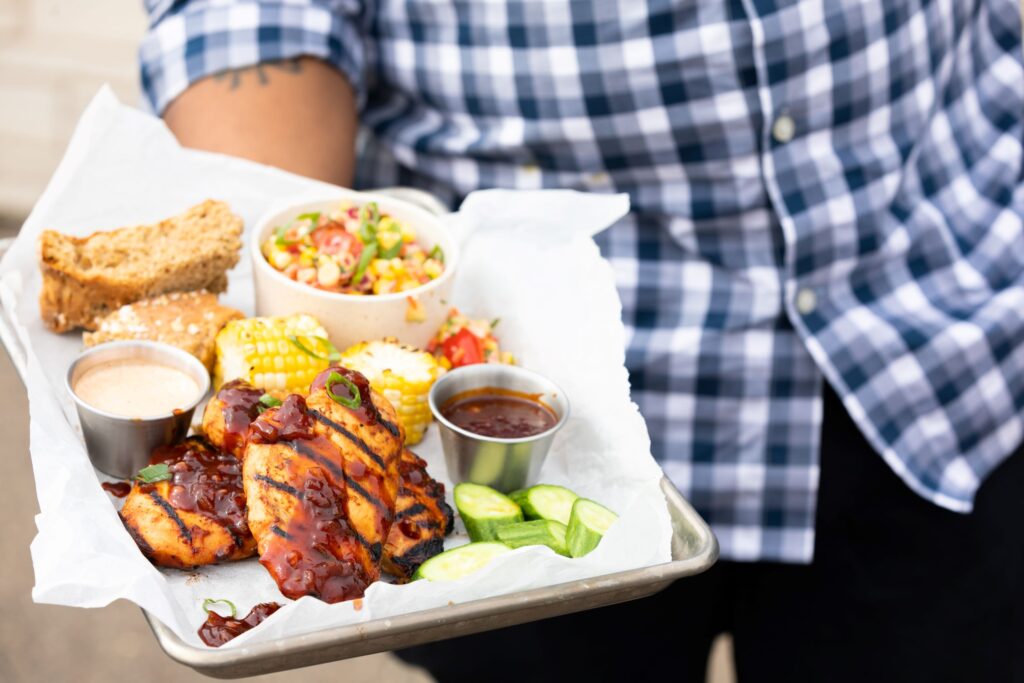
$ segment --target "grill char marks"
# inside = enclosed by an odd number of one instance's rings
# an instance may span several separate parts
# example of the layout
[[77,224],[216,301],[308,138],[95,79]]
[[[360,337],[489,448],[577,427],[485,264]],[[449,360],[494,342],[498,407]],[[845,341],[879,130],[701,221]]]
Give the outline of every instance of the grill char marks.
[[401,579],[408,579],[423,562],[442,551],[444,538],[453,529],[454,513],[444,500],[444,486],[432,478],[426,471],[426,462],[405,448],[401,456],[400,467],[401,485],[395,522],[391,529],[385,545],[382,565],[387,572]]
[[[377,420],[367,421],[333,401],[322,388],[313,392],[307,400],[293,394],[279,407],[268,410],[251,425],[245,456],[244,478],[249,504],[249,521],[258,542],[261,561],[273,575],[284,595],[293,599],[309,594],[329,603],[361,597],[367,586],[379,578],[383,545],[394,511],[394,497],[388,498],[389,488],[397,492],[397,464],[392,466],[396,481],[388,483],[388,460],[396,461],[402,444]],[[382,407],[370,407],[382,417],[392,408],[381,398]]]
[[[370,549],[379,548],[378,558],[384,554],[383,548],[393,523],[399,488],[399,462],[404,438],[400,428],[394,428],[396,435],[385,425],[398,422],[393,407],[388,401],[371,389],[361,374],[338,368],[333,368],[323,372],[313,384],[314,390],[308,398],[308,405],[315,422],[313,430],[329,439],[345,456],[345,473],[349,496],[348,517],[351,528],[366,540]],[[324,388],[315,389],[330,372],[346,373],[360,390],[361,402],[360,410],[352,410],[341,405],[332,399]],[[345,391],[344,386],[336,386],[332,388],[337,392]],[[373,419],[364,419],[367,414],[375,415]]]
[[[390,518],[391,512],[385,509],[382,503],[366,492],[353,480],[348,479],[341,468],[309,447],[302,445],[303,441],[286,441],[279,444],[292,449],[298,454],[314,460],[318,464],[327,465],[329,471],[336,476],[344,477],[346,486],[352,489],[355,494],[363,496]],[[258,481],[302,500],[304,496],[303,492],[287,484],[273,479],[264,475],[258,474],[253,477]],[[368,550],[375,561],[379,561],[382,551],[380,543],[370,543],[354,530],[350,530],[360,543]],[[282,535],[287,533],[275,526],[275,533]]]
[[174,522],[178,529],[181,539],[188,543],[192,543],[192,534],[189,528],[170,504],[155,490],[150,490],[146,492],[156,505],[163,510],[166,515]]
[[202,437],[190,437],[179,444],[156,449],[150,462],[167,464],[173,478],[151,484],[135,483],[120,513],[123,522],[144,554],[155,564],[178,568],[188,568],[251,556],[255,550],[255,542],[248,530],[240,464],[233,456],[218,451]]
[[256,481],[264,483],[272,487],[301,499],[302,494],[295,488],[285,483],[280,482],[262,474],[258,474],[254,477]]
[[371,459],[382,470],[386,469],[387,465],[381,457],[369,447],[369,445],[360,438],[341,425],[333,421],[322,413],[315,410],[310,410],[310,414],[320,423],[329,429],[344,436],[352,442],[360,451]]

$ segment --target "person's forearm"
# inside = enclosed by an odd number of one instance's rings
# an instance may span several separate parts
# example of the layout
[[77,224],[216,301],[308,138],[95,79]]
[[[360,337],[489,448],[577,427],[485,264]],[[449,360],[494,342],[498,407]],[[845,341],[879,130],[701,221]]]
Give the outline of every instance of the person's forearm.
[[303,175],[341,185],[350,185],[353,176],[357,119],[355,99],[351,87],[338,70],[315,58],[300,58],[221,73],[196,82],[169,105],[163,115],[168,126],[184,146],[235,155],[271,165]]

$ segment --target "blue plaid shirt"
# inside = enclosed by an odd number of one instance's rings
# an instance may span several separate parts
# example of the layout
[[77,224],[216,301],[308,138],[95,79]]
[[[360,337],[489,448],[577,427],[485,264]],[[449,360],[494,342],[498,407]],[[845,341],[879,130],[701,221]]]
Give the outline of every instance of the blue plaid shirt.
[[823,380],[829,381],[878,453],[912,489],[941,507],[968,512],[980,483],[1021,442],[1024,425],[1024,77],[1018,0],[594,0],[297,0],[265,3],[149,0],[151,27],[141,47],[142,81],[153,108],[159,112],[194,80],[223,70],[301,55],[318,55],[347,75],[358,95],[365,138],[357,184],[419,186],[453,202],[479,187],[558,188],[630,193],[632,213],[598,238],[621,288],[633,393],[650,427],[654,452],[669,476],[712,524],[728,559],[807,562],[813,557]]

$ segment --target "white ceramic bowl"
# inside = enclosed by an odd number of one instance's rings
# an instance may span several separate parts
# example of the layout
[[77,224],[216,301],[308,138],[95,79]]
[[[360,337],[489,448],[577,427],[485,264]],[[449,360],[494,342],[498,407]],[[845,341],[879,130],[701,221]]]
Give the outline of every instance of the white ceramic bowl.
[[[450,306],[450,296],[454,272],[458,262],[458,246],[450,232],[435,215],[410,203],[390,197],[339,189],[323,198],[280,204],[269,210],[257,223],[251,235],[256,311],[257,316],[277,316],[304,313],[314,316],[323,324],[333,344],[341,350],[361,341],[395,337],[401,342],[422,348],[426,345],[445,319]],[[419,242],[428,251],[439,244],[445,256],[445,269],[441,276],[413,290],[381,295],[354,295],[324,291],[293,280],[271,266],[262,254],[261,246],[278,225],[286,225],[301,213],[334,211],[343,200],[359,205],[376,200],[381,211],[414,228]],[[427,317],[421,322],[407,321],[410,296],[416,299]]]

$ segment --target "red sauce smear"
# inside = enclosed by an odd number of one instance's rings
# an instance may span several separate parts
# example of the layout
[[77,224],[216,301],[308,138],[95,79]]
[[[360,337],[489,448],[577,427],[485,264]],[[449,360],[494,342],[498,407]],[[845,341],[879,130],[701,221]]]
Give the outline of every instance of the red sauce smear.
[[104,482],[100,485],[105,491],[118,498],[124,498],[130,493],[131,485],[129,482]]
[[[174,445],[161,447],[154,450],[150,463],[166,463],[172,476],[168,500],[174,508],[202,514],[226,525],[239,539],[250,535],[247,520],[246,502],[242,478],[242,462],[232,455],[219,451],[203,438],[194,436]],[[142,490],[151,489],[153,485],[141,485]]]
[[229,617],[224,617],[211,610],[208,614],[207,619],[198,630],[198,634],[204,643],[212,647],[218,647],[258,625],[281,607],[277,602],[256,604],[249,613],[241,619]]
[[408,538],[414,540],[418,540],[422,534],[420,528],[413,520],[403,517],[398,522],[398,527],[401,533]]
[[540,434],[554,427],[558,419],[553,411],[533,395],[490,387],[459,393],[447,401],[441,408],[442,415],[456,426],[479,435],[500,438],[521,438]]
[[248,439],[255,444],[289,443],[294,450],[314,455],[313,460],[324,463],[323,467],[315,465],[300,470],[299,458],[284,461],[285,467],[275,479],[294,488],[298,493],[299,501],[284,527],[273,532],[266,541],[260,560],[275,579],[282,593],[293,600],[308,594],[331,604],[362,596],[371,581],[360,559],[367,553],[347,522],[345,479],[328,470],[343,471],[346,464],[341,453],[328,439],[313,432],[311,419],[302,396],[291,395],[277,408],[268,410],[251,425]]
[[[367,378],[359,372],[338,366],[333,366],[318,374],[311,384],[310,393],[316,390],[325,388],[329,377],[333,373],[337,373],[349,380],[356,386],[360,399],[359,408],[349,409],[361,422],[372,425],[380,421],[380,414],[372,400],[370,384]],[[336,383],[331,385],[331,391],[335,394],[346,398],[350,398],[350,389],[343,383]]]
[[237,379],[226,383],[217,393],[217,399],[223,403],[224,431],[224,449],[240,457],[246,436],[250,423],[258,417],[260,405],[259,401],[264,392],[259,389],[253,387],[243,380]]

